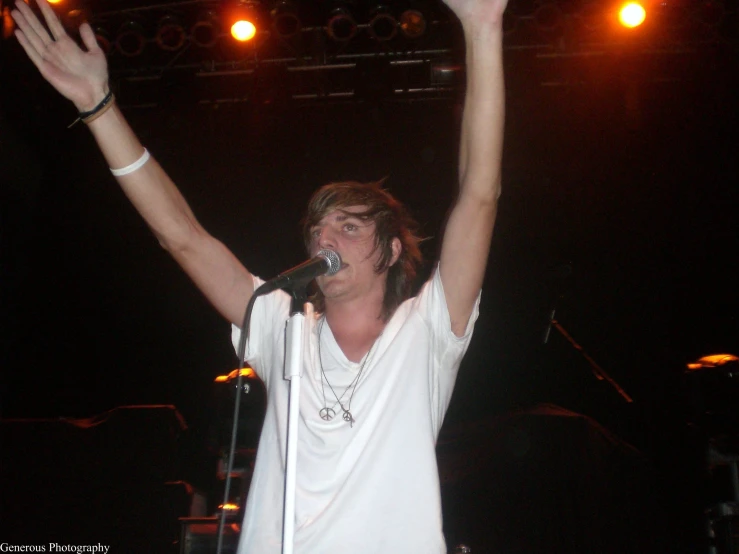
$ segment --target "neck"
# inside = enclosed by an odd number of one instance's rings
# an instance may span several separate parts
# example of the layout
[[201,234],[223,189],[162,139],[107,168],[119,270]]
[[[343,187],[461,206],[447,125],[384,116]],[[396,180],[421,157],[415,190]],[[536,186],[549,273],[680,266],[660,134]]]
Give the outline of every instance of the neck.
[[381,316],[382,310],[382,303],[357,300],[349,302],[331,302],[327,301],[325,314],[326,320],[339,346],[349,360],[356,362],[361,360],[384,329],[385,323]]

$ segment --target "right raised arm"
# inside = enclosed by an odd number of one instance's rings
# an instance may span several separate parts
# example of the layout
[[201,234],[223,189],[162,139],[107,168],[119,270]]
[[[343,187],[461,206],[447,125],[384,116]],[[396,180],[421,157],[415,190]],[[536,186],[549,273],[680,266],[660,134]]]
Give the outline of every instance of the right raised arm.
[[[140,168],[117,179],[124,192],[152,230],[161,244],[175,259],[219,312],[232,323],[241,325],[245,308],[253,292],[253,281],[248,271],[224,245],[204,230],[195,217],[184,198],[168,176],[153,158]],[[80,34],[87,51],[82,50],[67,34],[56,16],[45,0],[37,0],[51,34],[46,30],[27,5],[19,0],[12,15],[18,26],[16,33],[19,42],[45,79],[59,92],[74,103],[80,112],[90,111],[108,94],[108,77],[106,60],[94,37],[92,29],[85,23],[80,28]],[[124,118],[116,105],[88,124],[110,168],[123,168],[138,160],[144,152],[143,147]]]

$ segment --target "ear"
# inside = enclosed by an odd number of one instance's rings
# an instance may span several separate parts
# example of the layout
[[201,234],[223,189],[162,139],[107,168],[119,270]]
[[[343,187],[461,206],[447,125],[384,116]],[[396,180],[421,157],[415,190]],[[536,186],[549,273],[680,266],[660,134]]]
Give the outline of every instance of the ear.
[[402,252],[402,245],[398,237],[393,237],[391,244],[392,256],[388,266],[389,267],[395,264],[399,257]]

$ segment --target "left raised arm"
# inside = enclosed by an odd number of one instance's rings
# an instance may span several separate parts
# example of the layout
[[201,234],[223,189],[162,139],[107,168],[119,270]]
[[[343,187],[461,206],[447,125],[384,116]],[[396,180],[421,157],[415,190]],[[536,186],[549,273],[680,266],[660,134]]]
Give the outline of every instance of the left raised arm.
[[504,88],[502,54],[502,17],[506,0],[445,0],[461,21],[465,32],[467,86],[462,123],[459,166],[459,193],[449,217],[443,237],[440,261],[440,271],[451,319],[452,331],[460,337],[464,332],[484,277],[501,187],[501,165],[504,119]]

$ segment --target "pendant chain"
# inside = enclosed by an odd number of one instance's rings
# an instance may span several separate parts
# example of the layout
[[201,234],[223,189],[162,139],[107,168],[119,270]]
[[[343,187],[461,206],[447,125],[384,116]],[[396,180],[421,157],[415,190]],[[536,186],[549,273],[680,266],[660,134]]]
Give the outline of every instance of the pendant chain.
[[[322,364],[321,337],[322,329],[325,322],[325,317],[323,315],[319,324],[318,335],[318,349],[319,365],[321,373],[321,384],[324,403],[324,407],[318,412],[321,419],[325,421],[330,421],[335,417],[336,413],[334,409],[338,404],[343,412],[343,419],[353,427],[355,420],[350,410],[353,397],[360,378],[364,369],[367,364],[382,333],[378,337],[373,343],[363,361],[357,374],[341,395],[342,396],[338,396],[326,375]],[[336,399],[336,403],[332,407],[328,407],[325,393],[324,380]],[[343,398],[350,389],[351,393],[346,406],[342,403]]]

